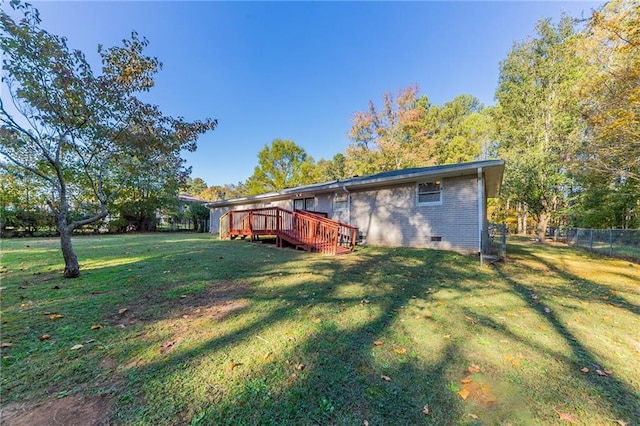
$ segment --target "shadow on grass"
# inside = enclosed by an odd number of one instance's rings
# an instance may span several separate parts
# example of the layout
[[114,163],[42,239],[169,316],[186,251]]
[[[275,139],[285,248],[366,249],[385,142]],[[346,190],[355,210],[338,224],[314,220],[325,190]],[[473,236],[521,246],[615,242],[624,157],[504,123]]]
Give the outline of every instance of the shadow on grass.
[[[127,374],[133,387],[143,388],[152,382],[161,386],[174,380],[178,366],[194,368],[203,357],[220,354],[222,371],[215,371],[221,384],[230,376],[247,374],[229,394],[213,387],[201,404],[199,412],[193,412],[182,397],[166,397],[160,412],[139,413],[139,405],[131,413],[123,406],[121,421],[144,418],[155,423],[173,423],[165,417],[181,413],[180,422],[203,424],[334,424],[361,424],[365,419],[374,424],[405,423],[464,424],[458,396],[448,388],[446,376],[455,360],[455,366],[465,362],[455,343],[448,344],[435,362],[426,363],[410,352],[401,356],[392,353],[392,357],[377,353],[373,342],[381,338],[398,319],[398,314],[416,294],[424,295],[428,287],[438,284],[437,277],[460,276],[468,259],[452,263],[456,270],[448,271],[441,261],[453,256],[436,252],[403,250],[397,260],[405,264],[394,264],[394,258],[383,258],[376,253],[361,255],[358,262],[341,262],[327,257],[312,263],[322,277],[319,282],[305,282],[305,275],[296,284],[277,289],[258,286],[243,296],[258,311],[240,326],[231,328],[219,336],[189,349],[166,353],[166,358],[132,368]],[[233,348],[259,338],[270,337],[269,330],[291,321],[305,321],[312,326],[292,343],[281,348],[271,361],[253,365],[250,372],[242,372],[243,366],[229,370]],[[296,263],[307,255],[289,254],[289,260],[274,267],[273,262],[254,266],[242,279],[274,276],[283,279],[300,272]],[[341,314],[353,308],[371,312],[368,321],[350,326],[339,320]],[[344,296],[342,287],[355,284],[367,287],[366,301],[361,295]],[[336,318],[324,317],[315,322],[308,314],[317,307],[335,314]],[[422,412],[426,404],[431,407],[429,417]],[[384,381],[382,376],[388,376],[392,381]]]
[[[571,350],[572,356],[565,361],[573,365],[573,371],[578,371],[585,366],[589,366],[593,369],[605,370],[607,368],[600,365],[594,354],[584,345],[578,339],[559,318],[554,311],[549,309],[532,295],[540,294],[540,289],[534,288],[526,284],[521,280],[506,273],[503,267],[498,266],[497,271],[502,280],[510,286],[516,294],[553,328]],[[640,417],[640,396],[625,383],[617,378],[615,373],[606,377],[602,377],[595,374],[584,374],[580,376],[588,387],[595,390],[597,394],[606,404],[610,412],[622,419],[631,419]],[[609,292],[606,287],[591,281],[577,277],[562,270],[541,258],[525,248],[519,247],[520,253],[526,253],[542,262],[550,269],[566,280],[580,280],[582,287],[576,294],[575,289],[566,288],[558,292],[563,295],[575,294],[576,300],[583,300],[587,298],[599,303],[603,302],[597,295]],[[487,318],[483,318],[482,323],[505,334],[511,334],[509,330]],[[622,307],[637,315],[637,306],[618,300]],[[524,342],[539,350],[548,352],[548,348],[543,348],[531,342]]]

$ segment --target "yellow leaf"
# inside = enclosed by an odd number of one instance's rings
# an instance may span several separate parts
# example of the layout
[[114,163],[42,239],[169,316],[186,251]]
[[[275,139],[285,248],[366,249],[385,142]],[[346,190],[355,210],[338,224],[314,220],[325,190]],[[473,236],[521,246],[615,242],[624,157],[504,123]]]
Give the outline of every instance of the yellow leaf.
[[448,334],[443,336],[445,339],[450,339],[451,337],[452,336]]
[[380,346],[384,344],[384,342],[379,340],[377,340],[373,342],[373,345],[376,346]]
[[458,392],[458,393],[463,400],[466,400],[469,395],[470,392],[466,389],[463,389]]
[[71,347],[70,351],[71,350],[78,350],[84,347],[83,346],[82,344],[78,344]]
[[272,352],[267,352],[263,357],[264,360],[266,360],[271,356]]
[[54,320],[58,319],[63,318],[63,315],[59,314],[51,314],[50,316],[49,314],[49,318],[52,320]]
[[104,327],[100,324],[96,324],[98,325],[93,325],[91,326],[91,330],[95,330],[103,328]]
[[316,323],[316,324],[321,322],[321,319],[320,318],[316,318],[312,321],[315,323]]
[[505,353],[504,358],[505,360],[510,361],[513,359],[510,355],[506,354]]
[[585,367],[581,368],[580,371],[584,373],[588,373],[589,371],[589,369]]
[[404,354],[406,353],[406,349],[404,348],[400,348],[398,349],[394,349],[394,352],[397,354]]
[[230,370],[234,370],[238,364],[232,361],[230,364]]
[[546,331],[546,327],[542,325],[540,325],[539,328],[540,330],[545,331]]
[[479,419],[479,416],[478,416],[474,414],[470,413],[469,415],[468,413],[468,416],[475,420]]
[[469,378],[465,378],[467,379],[462,379],[461,382],[463,384],[469,384],[473,382],[473,380]]
[[622,420],[615,420],[615,422],[619,424],[621,426],[626,426],[630,423]]
[[445,303],[444,301],[439,301],[438,304],[442,306],[446,304]]
[[512,365],[516,367],[519,366],[520,366],[520,361],[516,359],[517,360],[513,360],[512,362]]
[[432,318],[432,313],[428,311],[424,314],[425,318],[430,319]]

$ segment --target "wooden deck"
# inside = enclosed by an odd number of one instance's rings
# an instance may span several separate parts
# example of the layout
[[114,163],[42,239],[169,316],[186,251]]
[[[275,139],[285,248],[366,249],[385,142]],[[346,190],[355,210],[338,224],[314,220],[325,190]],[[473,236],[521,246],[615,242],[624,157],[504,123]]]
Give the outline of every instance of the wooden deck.
[[298,249],[335,255],[348,253],[354,250],[357,237],[357,228],[327,218],[325,213],[298,210],[292,211],[276,207],[269,207],[256,209],[231,211],[220,217],[220,239],[244,238],[249,237],[253,240],[263,235],[275,236],[278,247],[283,247],[287,243]]

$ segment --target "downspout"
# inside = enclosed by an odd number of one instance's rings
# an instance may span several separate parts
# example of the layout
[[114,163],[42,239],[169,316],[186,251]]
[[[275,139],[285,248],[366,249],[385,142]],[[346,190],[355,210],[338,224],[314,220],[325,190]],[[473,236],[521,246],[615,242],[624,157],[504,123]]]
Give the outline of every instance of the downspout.
[[346,185],[343,185],[343,189],[347,194],[347,224],[351,225],[351,203],[350,192],[347,190]]
[[479,253],[482,257],[483,250],[482,243],[483,243],[484,219],[484,184],[483,171],[482,167],[478,167],[477,172],[477,178],[478,206],[478,222],[479,228],[478,232],[479,240]]

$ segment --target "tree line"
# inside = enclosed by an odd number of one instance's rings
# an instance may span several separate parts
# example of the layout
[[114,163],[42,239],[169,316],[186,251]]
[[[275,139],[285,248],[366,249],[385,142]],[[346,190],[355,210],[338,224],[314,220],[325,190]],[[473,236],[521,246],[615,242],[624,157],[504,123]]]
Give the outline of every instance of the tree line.
[[557,24],[546,18],[537,23],[533,37],[515,43],[501,64],[494,106],[484,106],[473,95],[460,95],[442,105],[435,105],[413,85],[393,93],[385,93],[380,104],[370,101],[367,108],[353,114],[349,147],[329,160],[315,160],[293,141],[276,139],[258,154],[258,163],[252,176],[229,191],[221,187],[201,195],[213,200],[228,196],[249,195],[302,185],[398,169],[497,158],[504,159],[507,163],[501,198],[491,206],[493,220],[506,223],[513,232],[543,235],[548,226],[563,226],[605,228],[640,228],[640,3],[623,0],[613,0],[594,12],[586,20],[564,16]]
[[10,106],[0,100],[0,226],[54,227],[60,235],[67,276],[77,276],[80,269],[70,243],[74,230],[95,226],[109,216],[113,227],[136,222],[145,230],[158,210],[170,215],[182,211],[175,202],[180,191],[211,201],[397,169],[497,158],[507,160],[502,197],[492,205],[493,220],[506,222],[514,232],[544,232],[549,225],[632,228],[640,227],[640,4],[629,0],[613,0],[581,20],[566,16],[556,23],[546,18],[538,22],[533,36],[515,43],[501,64],[494,106],[484,106],[471,94],[462,94],[441,105],[434,105],[416,84],[384,95],[379,103],[370,101],[366,108],[353,114],[348,148],[329,159],[314,160],[296,141],[275,138],[260,151],[254,173],[244,182],[209,187],[201,178],[192,178],[179,152],[195,150],[198,136],[217,127],[216,119],[189,121],[164,115],[158,106],[140,101],[139,94],[151,90],[161,61],[143,53],[149,42],[134,32],[117,47],[98,47],[103,67],[94,72],[82,52],[68,48],[66,39],[43,30],[37,9],[16,0],[9,3],[20,19],[0,11],[0,46],[4,53],[2,84]]

